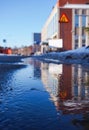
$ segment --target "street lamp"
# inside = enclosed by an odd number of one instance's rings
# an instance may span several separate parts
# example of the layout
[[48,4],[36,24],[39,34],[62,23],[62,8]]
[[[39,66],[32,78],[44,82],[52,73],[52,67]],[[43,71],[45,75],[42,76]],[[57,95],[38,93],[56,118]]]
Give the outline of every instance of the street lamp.
[[[4,43],[8,42],[5,40],[7,39],[3,39],[3,43]],[[5,48],[5,44],[4,44],[4,48]]]

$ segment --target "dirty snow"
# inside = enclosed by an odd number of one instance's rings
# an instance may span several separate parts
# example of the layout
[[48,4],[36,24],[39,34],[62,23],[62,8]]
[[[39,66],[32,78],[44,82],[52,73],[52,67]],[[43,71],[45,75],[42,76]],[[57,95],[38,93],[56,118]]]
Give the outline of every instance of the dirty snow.
[[52,52],[43,54],[36,56],[32,56],[35,58],[39,60],[46,61],[44,62],[48,62],[51,63],[49,62],[58,63],[79,63],[84,64],[85,63],[89,63],[89,46],[85,47],[84,47],[77,49],[72,50],[61,52]]

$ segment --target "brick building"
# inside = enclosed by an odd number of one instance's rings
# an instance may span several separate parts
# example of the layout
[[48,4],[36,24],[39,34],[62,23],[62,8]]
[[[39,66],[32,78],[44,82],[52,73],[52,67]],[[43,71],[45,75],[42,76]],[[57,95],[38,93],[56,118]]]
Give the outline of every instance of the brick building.
[[41,41],[46,41],[50,39],[62,39],[63,41],[63,50],[68,50],[75,49],[80,47],[89,45],[89,39],[88,35],[85,30],[86,29],[84,28],[89,26],[89,0],[77,0],[79,1],[71,0],[58,0],[56,4],[52,10],[52,11],[49,16],[42,29],[42,34]]

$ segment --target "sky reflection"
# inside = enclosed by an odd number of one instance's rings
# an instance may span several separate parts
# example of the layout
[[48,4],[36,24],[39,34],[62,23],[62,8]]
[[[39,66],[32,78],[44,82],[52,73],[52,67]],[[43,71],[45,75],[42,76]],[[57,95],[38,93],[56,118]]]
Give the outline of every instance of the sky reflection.
[[52,130],[59,130],[59,129],[63,130],[67,129],[80,130],[82,129],[87,130],[89,129],[89,68],[81,65],[52,64],[52,63],[49,64],[30,59],[28,57],[28,62],[24,62],[27,64],[24,66],[19,66],[3,65],[0,66],[0,118],[0,128],[3,129],[7,128],[8,130],[12,129],[21,130],[27,129],[26,130],[32,129],[47,130],[51,129]]

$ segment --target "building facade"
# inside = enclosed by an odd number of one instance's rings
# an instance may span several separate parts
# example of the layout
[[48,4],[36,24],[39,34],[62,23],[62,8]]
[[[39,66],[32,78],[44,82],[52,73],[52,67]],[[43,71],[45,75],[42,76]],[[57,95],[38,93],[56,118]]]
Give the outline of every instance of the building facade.
[[33,33],[33,43],[36,44],[40,44],[41,40],[41,33]]
[[33,33],[33,52],[35,53],[40,51],[40,47],[41,39],[41,33]]
[[85,27],[89,27],[89,0],[77,0],[79,1],[71,0],[58,0],[56,4],[52,10],[52,11],[49,16],[43,28],[42,27],[42,32],[41,41],[48,41],[50,39],[62,39],[63,43],[63,50],[69,50],[78,48],[83,46],[87,46],[89,43],[89,37],[85,30]]
[[53,8],[51,13],[48,18],[45,24],[42,29],[41,37],[41,41],[46,41],[50,39],[58,38],[58,12],[57,3]]

